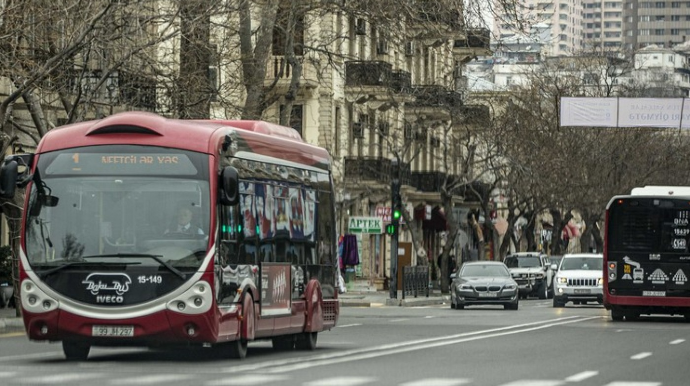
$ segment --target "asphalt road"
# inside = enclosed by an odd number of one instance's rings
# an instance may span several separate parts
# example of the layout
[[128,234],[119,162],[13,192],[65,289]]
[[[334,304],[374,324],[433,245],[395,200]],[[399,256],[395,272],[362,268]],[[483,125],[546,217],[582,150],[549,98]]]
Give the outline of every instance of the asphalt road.
[[662,317],[646,318],[633,322],[613,322],[602,307],[594,305],[553,309],[549,300],[523,300],[516,312],[488,306],[469,307],[464,310],[453,310],[447,305],[415,307],[343,307],[338,327],[320,335],[316,351],[275,352],[267,341],[250,344],[248,357],[241,361],[223,358],[223,353],[212,349],[184,349],[173,351],[153,351],[135,348],[115,349],[94,349],[86,363],[65,362],[59,345],[29,342],[22,333],[0,335],[0,385],[207,385],[268,385],[272,384],[313,386],[328,385],[350,386],[365,385],[442,386],[466,385],[509,386],[574,386],[587,385],[627,386],[690,385],[690,369],[687,360],[690,349],[690,326],[680,318]]

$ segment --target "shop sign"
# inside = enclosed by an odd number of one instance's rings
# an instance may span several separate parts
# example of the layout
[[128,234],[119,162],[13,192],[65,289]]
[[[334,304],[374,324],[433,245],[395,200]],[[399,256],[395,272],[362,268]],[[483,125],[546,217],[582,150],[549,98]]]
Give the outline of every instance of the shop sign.
[[349,218],[348,229],[350,233],[360,233],[375,234],[379,234],[383,233],[383,221],[381,217],[363,217],[353,216]]

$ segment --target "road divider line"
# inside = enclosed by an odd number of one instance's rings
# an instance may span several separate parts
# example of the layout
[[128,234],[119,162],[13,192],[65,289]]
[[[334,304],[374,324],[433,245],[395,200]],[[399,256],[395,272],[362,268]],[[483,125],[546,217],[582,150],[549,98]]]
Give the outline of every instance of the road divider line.
[[345,328],[359,326],[363,325],[360,323],[353,323],[355,324],[342,325],[336,326],[339,328]]
[[630,359],[635,360],[640,360],[648,357],[652,355],[652,353],[650,352],[644,352],[637,354],[630,357]]
[[570,382],[580,382],[587,379],[595,376],[599,374],[599,372],[597,371],[583,371],[583,372],[576,374],[573,375],[566,378],[565,377],[565,381]]
[[410,346],[425,344],[441,341],[445,341],[485,334],[489,334],[536,326],[550,327],[565,323],[581,322],[596,319],[606,318],[601,316],[586,318],[578,315],[570,316],[520,324],[458,334],[415,340],[404,342],[386,344],[372,347],[340,351],[333,353],[324,354],[309,356],[294,357],[254,364],[234,366],[231,368],[221,369],[221,372],[255,371],[275,367],[302,363],[308,361],[330,360],[331,359],[356,355],[365,354],[378,351],[393,350]]
[[[280,365],[273,365],[259,364],[261,370],[268,373],[281,373],[302,370],[318,366],[338,364],[347,362],[370,359],[384,356],[400,354],[415,351],[474,341],[539,330],[556,326],[587,321],[601,318],[597,316],[572,320],[566,320],[522,328],[497,332],[468,336],[461,338],[452,338],[446,337],[442,342],[435,338],[433,342],[420,343],[412,345],[393,347],[383,349],[384,345],[367,351],[356,354],[342,355],[325,355],[318,359],[315,357],[303,358],[290,364]],[[236,367],[231,369],[233,371],[247,371],[244,369],[239,369]]]
[[669,344],[674,345],[675,345],[685,342],[685,339],[677,339],[675,340],[674,340],[670,342],[669,343]]

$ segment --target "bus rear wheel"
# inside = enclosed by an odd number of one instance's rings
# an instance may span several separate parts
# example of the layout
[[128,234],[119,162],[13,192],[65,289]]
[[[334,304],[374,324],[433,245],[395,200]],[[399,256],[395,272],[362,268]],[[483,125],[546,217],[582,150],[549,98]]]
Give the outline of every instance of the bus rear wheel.
[[295,348],[302,350],[313,350],[316,348],[317,340],[317,332],[307,332],[300,334],[297,338],[295,342]]
[[90,351],[91,346],[85,343],[70,341],[63,341],[62,344],[63,352],[67,361],[83,361],[87,359]]

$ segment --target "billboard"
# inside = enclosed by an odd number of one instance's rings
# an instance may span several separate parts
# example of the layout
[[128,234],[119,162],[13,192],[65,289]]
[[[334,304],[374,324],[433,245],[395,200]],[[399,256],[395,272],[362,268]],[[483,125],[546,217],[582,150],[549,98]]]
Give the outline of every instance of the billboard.
[[583,127],[643,127],[666,128],[677,128],[686,129],[690,128],[690,98],[610,98],[562,97],[560,108],[560,126]]

